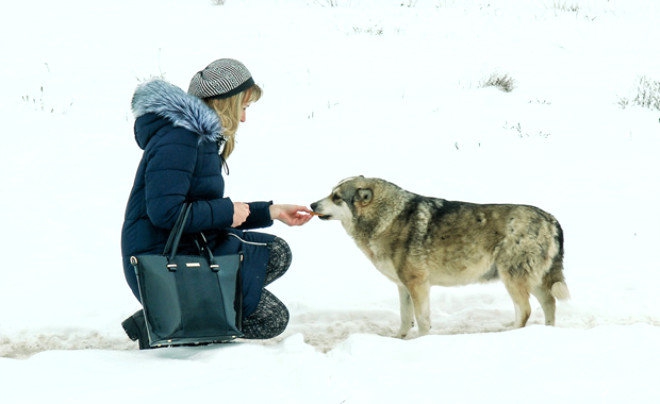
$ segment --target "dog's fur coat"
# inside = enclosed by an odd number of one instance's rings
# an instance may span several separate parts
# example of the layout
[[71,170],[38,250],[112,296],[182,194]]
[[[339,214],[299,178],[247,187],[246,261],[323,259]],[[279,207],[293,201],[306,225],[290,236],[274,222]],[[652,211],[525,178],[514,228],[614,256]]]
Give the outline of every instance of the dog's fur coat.
[[429,293],[431,285],[454,286],[501,279],[513,301],[516,313],[515,326],[524,327],[531,313],[529,297],[532,293],[541,303],[547,325],[555,325],[555,299],[568,299],[569,293],[563,275],[563,234],[560,225],[552,215],[532,206],[507,204],[479,204],[451,201],[414,194],[382,179],[359,176],[347,179],[339,183],[329,196],[312,204],[312,209],[323,219],[338,219],[358,246],[383,274],[399,286],[401,325],[398,336],[405,337],[417,321],[419,336],[428,334],[430,327]]

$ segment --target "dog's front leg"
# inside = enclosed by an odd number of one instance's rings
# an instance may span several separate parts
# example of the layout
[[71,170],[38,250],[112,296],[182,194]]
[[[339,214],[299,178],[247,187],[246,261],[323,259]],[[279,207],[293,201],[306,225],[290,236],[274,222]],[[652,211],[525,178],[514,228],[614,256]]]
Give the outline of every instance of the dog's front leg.
[[398,285],[398,289],[400,302],[400,314],[401,322],[400,329],[397,335],[398,338],[405,338],[409,331],[414,325],[414,315],[413,306],[410,294],[405,286],[401,285]]
[[420,283],[409,283],[408,288],[414,309],[415,317],[417,321],[418,329],[418,335],[423,336],[428,334],[431,328],[430,315],[430,302],[429,298],[430,290],[430,284],[427,282],[422,282]]

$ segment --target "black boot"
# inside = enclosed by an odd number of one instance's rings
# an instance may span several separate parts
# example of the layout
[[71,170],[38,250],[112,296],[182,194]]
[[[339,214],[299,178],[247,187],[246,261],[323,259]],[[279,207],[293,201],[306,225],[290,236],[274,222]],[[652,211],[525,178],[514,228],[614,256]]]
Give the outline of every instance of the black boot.
[[151,349],[149,342],[147,328],[143,310],[139,310],[131,316],[122,322],[121,324],[126,333],[132,341],[138,340],[140,350],[145,349]]

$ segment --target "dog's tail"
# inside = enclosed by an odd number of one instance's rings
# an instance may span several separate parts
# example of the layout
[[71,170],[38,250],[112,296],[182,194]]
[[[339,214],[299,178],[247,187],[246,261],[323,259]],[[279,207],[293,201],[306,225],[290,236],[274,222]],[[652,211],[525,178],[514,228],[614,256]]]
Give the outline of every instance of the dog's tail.
[[554,283],[551,287],[550,291],[552,295],[553,296],[557,299],[561,300],[565,300],[570,298],[570,293],[567,286],[565,282],[561,281],[559,281]]
[[559,300],[565,300],[570,298],[570,293],[564,279],[563,273],[564,241],[563,230],[560,225],[559,222],[555,221],[556,230],[555,239],[558,249],[558,253],[554,256],[550,273],[549,285],[551,282],[550,292],[552,296]]

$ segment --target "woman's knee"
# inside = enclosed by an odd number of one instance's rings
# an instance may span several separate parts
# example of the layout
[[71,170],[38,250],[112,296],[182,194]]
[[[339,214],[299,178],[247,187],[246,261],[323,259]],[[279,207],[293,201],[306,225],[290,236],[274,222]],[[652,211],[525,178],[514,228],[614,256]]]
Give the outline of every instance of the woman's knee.
[[254,313],[243,320],[243,328],[244,338],[251,339],[268,339],[273,338],[283,333],[287,326],[290,319],[290,315],[288,310],[284,304],[275,296],[267,290],[265,288],[262,292],[262,297],[258,306]]
[[292,252],[287,242],[279,237],[275,237],[273,241],[269,245],[269,260],[267,264],[265,285],[269,284],[283,275],[290,267],[292,260]]
[[269,263],[273,262],[276,266],[288,268],[290,266],[292,259],[292,252],[290,247],[288,243],[283,239],[276,236],[270,245],[270,254]]

